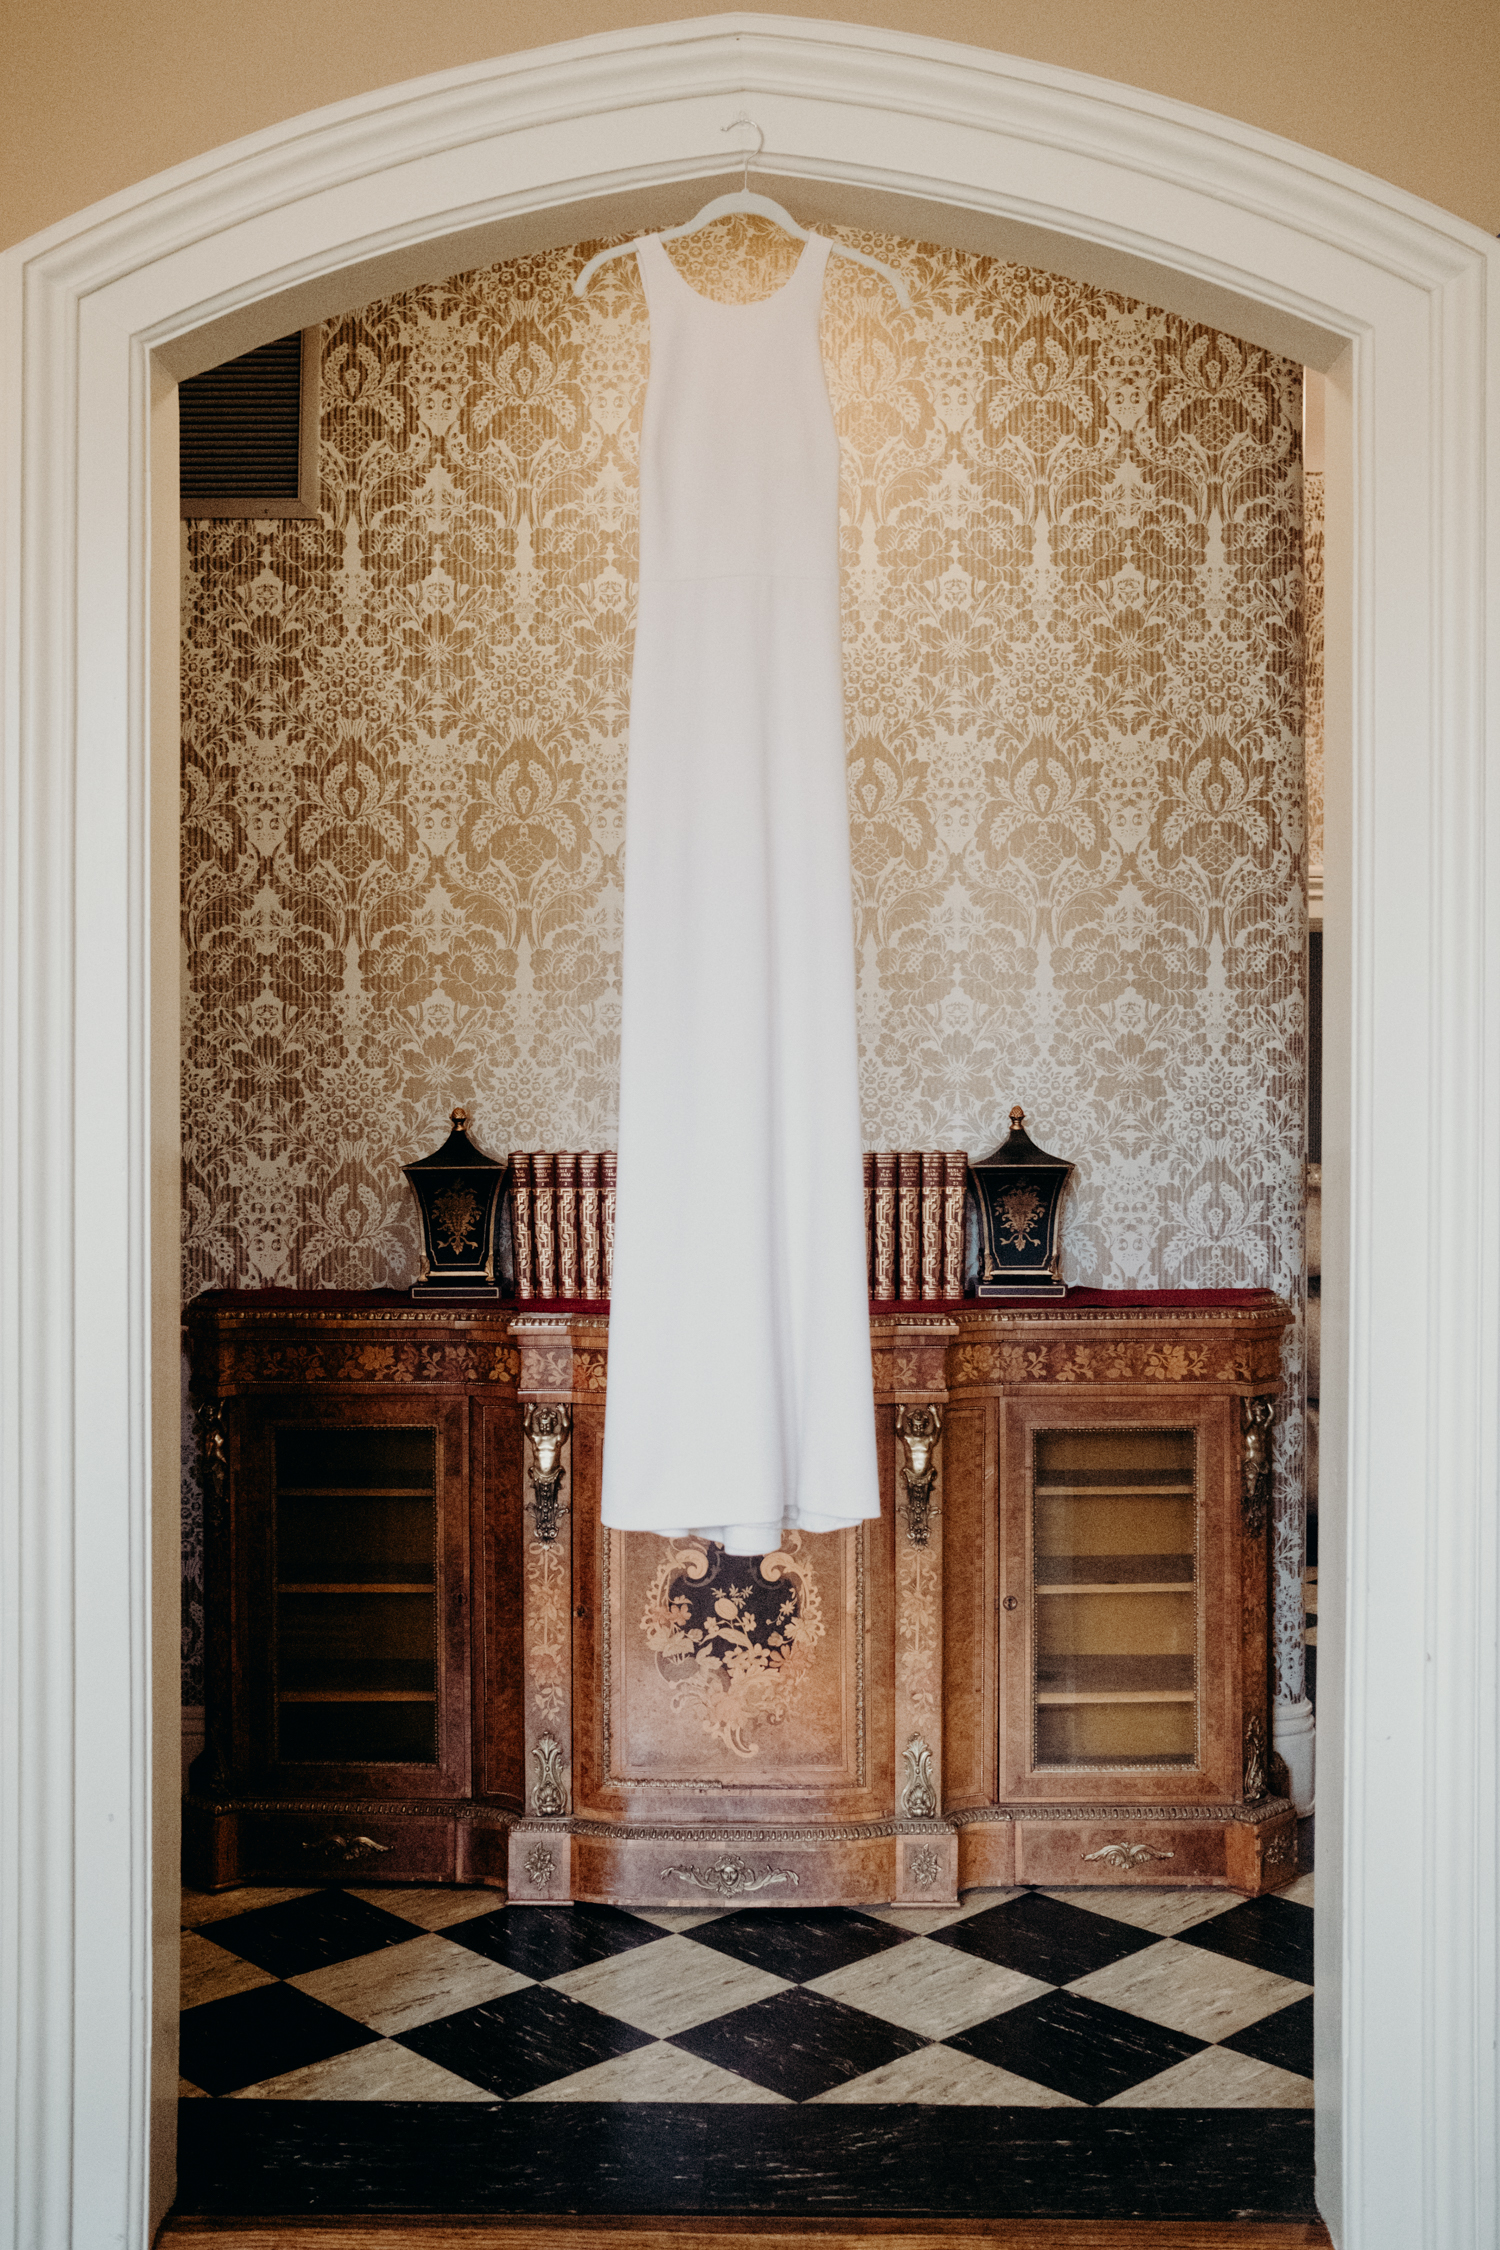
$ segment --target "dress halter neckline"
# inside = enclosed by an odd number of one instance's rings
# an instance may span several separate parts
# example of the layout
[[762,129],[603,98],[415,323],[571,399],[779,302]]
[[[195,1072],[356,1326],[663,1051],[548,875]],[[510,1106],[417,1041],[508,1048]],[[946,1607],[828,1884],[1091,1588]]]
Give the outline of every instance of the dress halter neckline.
[[749,300],[721,300],[710,297],[698,289],[681,274],[666,249],[664,239],[659,233],[644,237],[637,248],[653,247],[675,281],[692,297],[719,310],[737,313],[753,311],[776,302],[793,290],[809,266],[815,246],[829,247],[826,239],[814,233],[809,233],[791,273],[785,282],[766,296]]

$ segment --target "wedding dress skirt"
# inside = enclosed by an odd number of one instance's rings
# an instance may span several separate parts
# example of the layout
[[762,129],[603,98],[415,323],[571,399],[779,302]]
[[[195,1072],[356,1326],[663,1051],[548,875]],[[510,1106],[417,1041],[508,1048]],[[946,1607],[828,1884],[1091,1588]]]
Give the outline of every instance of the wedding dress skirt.
[[628,763],[618,1188],[603,1474],[603,1521],[613,1527],[719,1539],[734,1554],[775,1550],[784,1530],[828,1531],[880,1514],[867,1300],[838,578],[838,451],[817,337],[827,242],[811,237],[787,286],[759,303],[719,304],[685,283],[655,236],[636,246],[651,318],[651,362],[641,446],[641,560]]

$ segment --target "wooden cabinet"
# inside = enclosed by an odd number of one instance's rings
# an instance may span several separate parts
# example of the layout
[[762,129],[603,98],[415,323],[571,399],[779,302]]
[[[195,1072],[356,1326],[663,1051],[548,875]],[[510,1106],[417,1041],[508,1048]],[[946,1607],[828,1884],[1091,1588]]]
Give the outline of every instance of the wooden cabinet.
[[[189,1876],[210,1885],[273,1873],[281,1880],[368,1872],[374,1879],[453,1880],[462,1871],[458,1810],[482,1790],[500,1807],[520,1808],[515,1725],[521,1664],[518,1600],[520,1423],[505,1325],[429,1321],[399,1296],[300,1296],[263,1292],[198,1299],[188,1314],[205,1504],[206,1749],[194,1767],[184,1816]],[[494,1720],[494,1746],[474,1722],[477,1698]]]
[[[1286,1309],[1265,1292],[1133,1297],[1075,1291],[1063,1304],[915,1305],[871,1319],[883,1517],[855,1532],[786,1538],[774,1555],[739,1559],[700,1542],[605,1531],[598,1515],[609,1340],[605,1308],[423,1307],[397,1295],[200,1298],[188,1312],[206,1483],[208,1739],[186,1806],[189,1877],[203,1883],[331,1877],[488,1882],[518,1898],[667,1905],[730,1897],[765,1903],[936,1902],[973,1883],[1213,1882],[1256,1892],[1293,1879],[1296,1821],[1269,1773],[1266,1445]],[[539,1505],[523,1418],[549,1407],[568,1425],[557,1508]],[[925,1495],[902,1426],[937,1413],[936,1481]]]

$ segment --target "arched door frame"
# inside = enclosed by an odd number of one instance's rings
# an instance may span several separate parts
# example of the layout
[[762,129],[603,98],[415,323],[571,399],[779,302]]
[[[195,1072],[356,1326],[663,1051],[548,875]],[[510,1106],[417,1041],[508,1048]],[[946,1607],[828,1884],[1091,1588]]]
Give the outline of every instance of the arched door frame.
[[724,170],[722,125],[748,104],[801,208],[1044,263],[1216,322],[1329,369],[1328,995],[1319,1920],[1319,2195],[1337,2239],[1360,2250],[1467,2244],[1497,2235],[1497,1376],[1500,1372],[1499,1008],[1493,895],[1500,897],[1495,674],[1500,368],[1496,245],[1462,222],[1319,154],[1149,94],[977,50],[861,27],[746,15],[607,34],[365,96],[209,154],[52,229],[0,259],[5,784],[0,939],[0,1807],[3,2239],[32,2250],[146,2240],[171,2186],[174,1985],[168,1927],[153,1999],[152,1903],[172,1923],[176,1596],[176,572],[174,379],[272,334],[443,272],[679,211],[682,183]]

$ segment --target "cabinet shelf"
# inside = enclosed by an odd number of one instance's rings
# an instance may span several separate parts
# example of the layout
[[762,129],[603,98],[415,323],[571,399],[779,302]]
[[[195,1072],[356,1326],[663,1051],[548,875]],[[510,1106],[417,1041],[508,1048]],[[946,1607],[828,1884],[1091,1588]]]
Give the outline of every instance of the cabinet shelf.
[[1037,1706],[1064,1706],[1110,1704],[1192,1704],[1196,1699],[1196,1690],[1121,1690],[1039,1691],[1036,1696]]
[[1184,1590],[1193,1586],[1196,1560],[1191,1552],[1163,1549],[1141,1552],[1077,1549],[1064,1553],[1039,1553],[1035,1560],[1035,1577],[1038,1591],[1105,1590],[1111,1592],[1145,1588],[1148,1583],[1156,1590]]
[[1116,1482],[1094,1482],[1090,1483],[1056,1482],[1039,1475],[1035,1480],[1035,1488],[1039,1496],[1069,1498],[1129,1498],[1192,1497],[1195,1487],[1189,1483],[1154,1483],[1133,1478]]
[[279,1691],[277,1698],[278,1704],[381,1703],[435,1703],[436,1697],[434,1691],[361,1690]]
[[432,1595],[436,1589],[432,1581],[416,1582],[373,1580],[346,1582],[283,1580],[276,1583],[277,1594],[299,1595],[331,1594]]
[[1192,1592],[1192,1580],[1120,1581],[1113,1580],[1084,1581],[1062,1584],[1039,1584],[1036,1589],[1038,1596],[1049,1596],[1184,1593]]
[[320,1499],[334,1499],[403,1498],[432,1500],[433,1490],[432,1485],[399,1487],[391,1486],[361,1485],[342,1487],[324,1485],[302,1486],[280,1483],[276,1487],[279,1498]]

